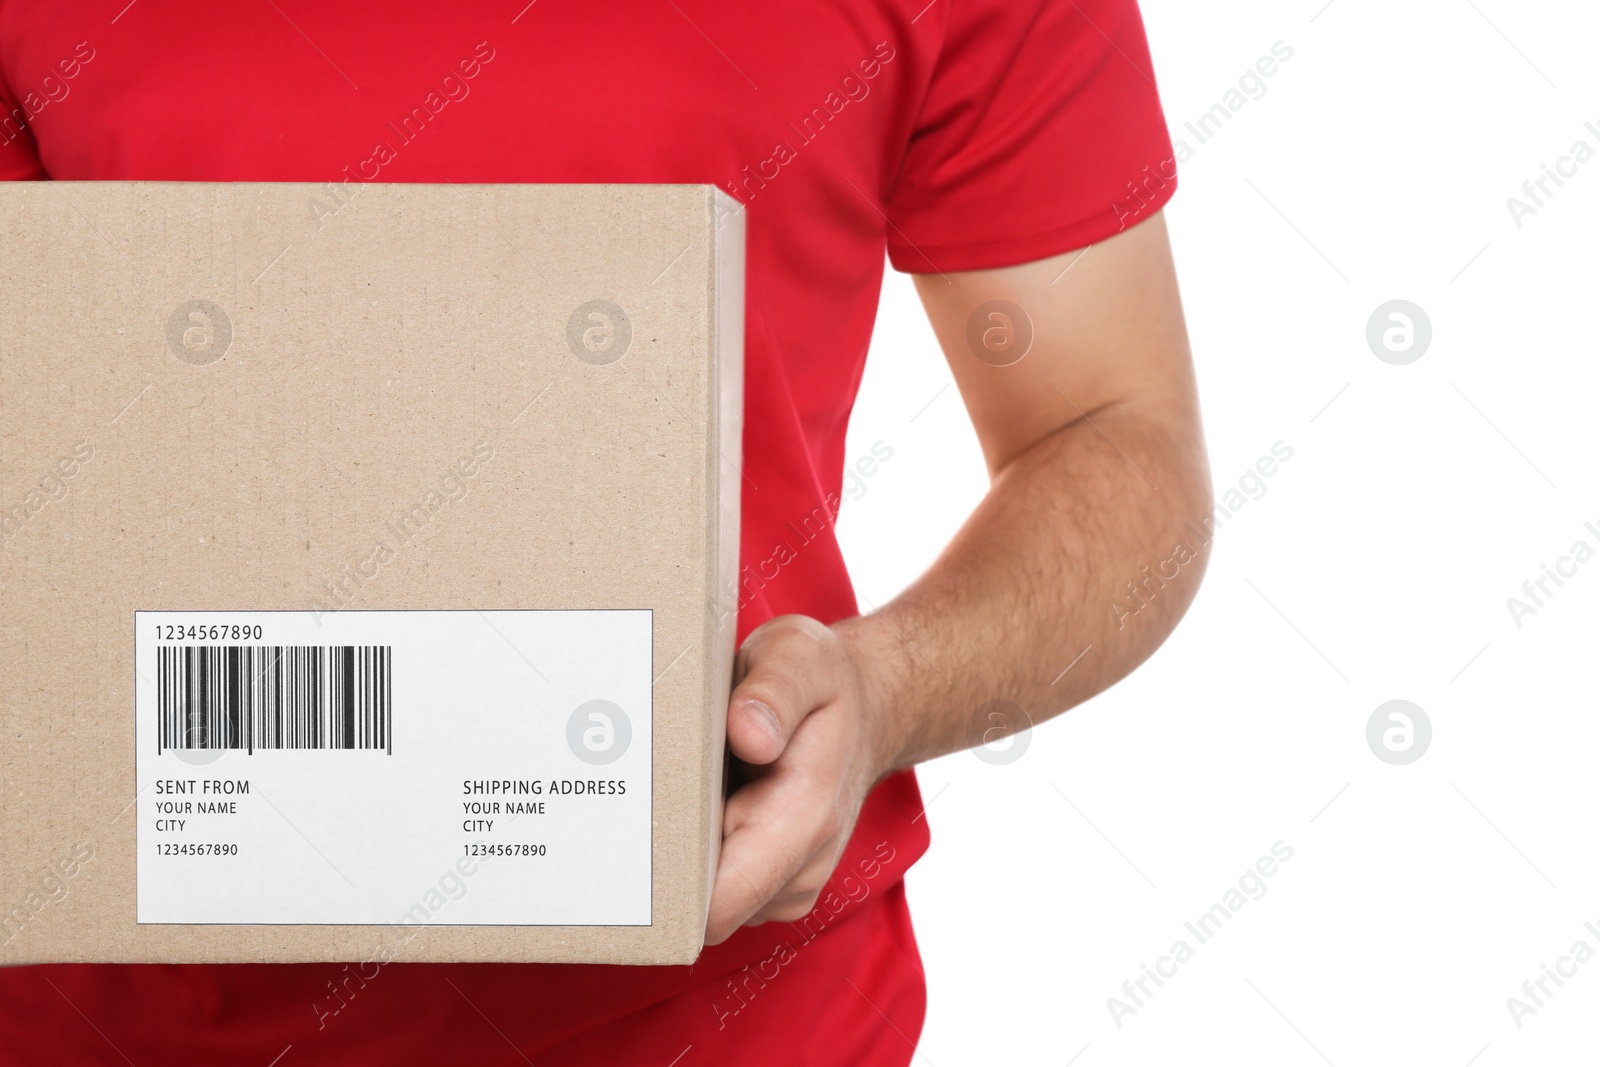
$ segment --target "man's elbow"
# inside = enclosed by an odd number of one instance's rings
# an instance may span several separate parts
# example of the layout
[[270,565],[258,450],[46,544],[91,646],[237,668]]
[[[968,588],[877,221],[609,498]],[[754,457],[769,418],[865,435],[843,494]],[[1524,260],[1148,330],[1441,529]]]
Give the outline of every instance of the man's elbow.
[[1152,521],[1142,542],[1149,547],[1131,577],[1114,579],[1110,610],[1111,636],[1124,638],[1130,654],[1124,661],[1129,672],[1150,656],[1172,635],[1195,599],[1207,570],[1218,524],[1218,516],[1203,446],[1198,446],[1167,467],[1164,490],[1153,495],[1159,506],[1147,513]]

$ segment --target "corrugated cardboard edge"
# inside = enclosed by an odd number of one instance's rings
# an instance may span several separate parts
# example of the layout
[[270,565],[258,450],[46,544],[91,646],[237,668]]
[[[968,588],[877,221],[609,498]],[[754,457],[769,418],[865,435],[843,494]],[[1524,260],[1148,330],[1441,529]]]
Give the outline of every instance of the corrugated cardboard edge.
[[704,909],[707,917],[721,849],[726,758],[726,711],[731,691],[736,636],[741,523],[743,405],[746,217],[742,204],[714,187],[708,187],[707,207],[713,229],[713,253],[709,281],[714,316],[712,372],[718,377],[710,395],[717,399],[717,439],[708,439],[708,462],[717,473],[709,480],[718,497],[710,513],[716,528],[707,531],[718,548],[716,582],[707,614],[708,636],[706,646],[712,658],[709,676],[716,680],[711,697],[712,741],[705,749],[711,764],[706,770],[711,789],[706,808],[707,871]]

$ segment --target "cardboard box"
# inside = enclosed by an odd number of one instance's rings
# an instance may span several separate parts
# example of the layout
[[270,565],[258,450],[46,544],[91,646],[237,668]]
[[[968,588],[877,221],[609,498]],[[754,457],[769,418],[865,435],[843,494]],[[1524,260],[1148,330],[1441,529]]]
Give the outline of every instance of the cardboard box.
[[688,963],[699,953],[720,832],[725,711],[733,652],[742,388],[743,216],[726,196],[706,186],[458,186],[40,182],[0,187],[0,961],[503,961]]

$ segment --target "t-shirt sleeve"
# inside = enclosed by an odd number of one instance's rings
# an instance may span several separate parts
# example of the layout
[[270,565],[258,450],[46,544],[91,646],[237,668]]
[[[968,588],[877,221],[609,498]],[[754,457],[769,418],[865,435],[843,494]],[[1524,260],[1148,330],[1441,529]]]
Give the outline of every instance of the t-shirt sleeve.
[[895,269],[916,273],[982,269],[1028,262],[1098,242],[1150,216],[1168,201],[1176,186],[1174,154],[1157,93],[1144,27],[1136,0],[942,0],[948,5],[943,47],[889,198],[888,252]]

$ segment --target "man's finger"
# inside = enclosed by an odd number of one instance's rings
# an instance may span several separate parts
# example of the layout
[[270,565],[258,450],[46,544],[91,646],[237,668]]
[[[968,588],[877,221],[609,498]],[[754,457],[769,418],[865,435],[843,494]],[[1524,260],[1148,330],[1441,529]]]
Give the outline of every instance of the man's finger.
[[813,844],[803,822],[804,806],[785,802],[778,794],[777,783],[768,780],[745,788],[729,800],[725,822],[728,827],[717,867],[707,925],[707,944],[719,944],[753,916],[812,859]]
[[750,764],[768,764],[782,754],[796,728],[810,712],[834,699],[840,694],[843,683],[832,644],[837,638],[818,621],[800,616],[785,616],[770,621],[752,633],[739,652],[738,672],[741,676],[730,698],[727,726],[728,743],[735,756]]
[[815,909],[819,896],[835,869],[842,846],[841,837],[847,835],[842,828],[840,832],[827,839],[804,865],[744,925],[756,925],[767,922],[793,922],[803,918]]

